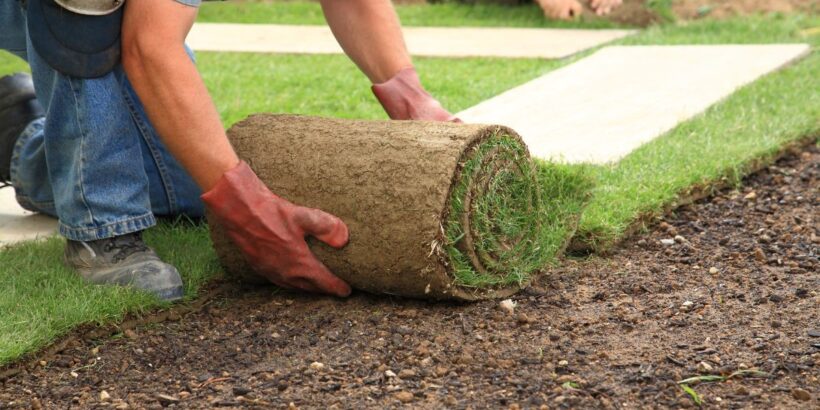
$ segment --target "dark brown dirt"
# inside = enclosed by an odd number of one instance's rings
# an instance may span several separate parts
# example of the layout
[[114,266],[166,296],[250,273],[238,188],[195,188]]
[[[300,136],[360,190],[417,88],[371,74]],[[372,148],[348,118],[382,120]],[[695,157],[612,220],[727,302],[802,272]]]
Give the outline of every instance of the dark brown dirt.
[[[793,13],[797,12],[812,13],[820,12],[817,0],[673,0],[671,10],[672,14],[679,19],[687,20],[703,18],[723,18],[761,13]],[[606,16],[596,17],[594,12],[589,9],[589,0],[578,0],[585,8],[584,15],[588,18],[595,19],[599,18],[622,24],[633,25],[641,27],[662,22],[665,18],[658,14],[657,10],[649,6],[649,0],[623,0],[623,4]],[[490,2],[508,5],[530,4],[533,0],[460,0],[464,2]]]
[[[349,120],[290,115],[259,114],[237,123],[227,133],[239,156],[247,162],[271,191],[300,205],[324,210],[345,220],[350,232],[350,242],[339,251],[317,241],[310,245],[317,257],[337,275],[355,288],[377,293],[436,299],[471,299],[509,295],[520,289],[518,284],[496,289],[472,290],[455,286],[444,247],[444,229],[447,219],[452,187],[464,178],[460,172],[467,158],[472,157],[479,146],[500,132],[524,145],[514,131],[500,126],[457,124],[442,122]],[[225,235],[218,223],[211,223],[213,243],[227,271],[241,275],[251,271],[241,253]],[[499,154],[480,168],[500,172],[505,162]],[[526,148],[522,148],[525,162],[530,160]]]
[[772,13],[819,12],[820,8],[816,0],[677,0],[672,3],[673,13],[683,19],[693,19],[706,17],[717,18],[722,18],[759,13]]
[[[434,303],[361,294],[342,300],[257,289],[239,289],[178,321],[139,328],[119,338],[75,343],[44,362],[0,384],[0,408],[158,408],[172,405],[178,408],[230,407],[235,408],[383,408],[387,407],[442,408],[682,408],[694,406],[675,381],[699,374],[728,374],[740,369],[760,369],[769,377],[739,377],[723,383],[703,383],[691,386],[703,397],[705,408],[816,409],[820,404],[820,274],[818,225],[820,151],[814,146],[804,153],[791,155],[747,179],[744,187],[680,209],[650,232],[628,240],[609,258],[568,261],[545,281],[512,298],[519,306],[509,315],[491,301],[468,304]],[[664,245],[660,240],[677,238],[673,245]]]

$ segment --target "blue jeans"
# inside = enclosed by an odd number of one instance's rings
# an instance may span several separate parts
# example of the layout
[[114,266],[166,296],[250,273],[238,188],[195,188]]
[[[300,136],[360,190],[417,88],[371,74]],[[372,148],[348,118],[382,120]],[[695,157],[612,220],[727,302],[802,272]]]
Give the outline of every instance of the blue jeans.
[[16,142],[11,163],[11,177],[18,201],[24,208],[58,217],[60,234],[69,239],[87,241],[106,238],[143,230],[156,224],[156,216],[186,215],[192,218],[201,218],[204,212],[199,189],[187,173],[165,148],[148,119],[140,102],[120,65],[101,78],[82,79],[64,75],[48,66],[33,49],[28,38],[24,11],[17,0],[0,0],[0,47],[28,61],[30,65],[38,99],[46,111],[46,117],[30,123]]

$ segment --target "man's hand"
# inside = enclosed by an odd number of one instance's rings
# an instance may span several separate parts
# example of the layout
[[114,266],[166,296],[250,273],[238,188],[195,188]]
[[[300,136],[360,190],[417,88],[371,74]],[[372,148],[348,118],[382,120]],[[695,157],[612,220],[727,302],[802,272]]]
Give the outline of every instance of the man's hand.
[[545,16],[551,19],[571,20],[581,15],[583,11],[582,5],[577,0],[536,0],[542,9]]
[[312,254],[305,241],[306,236],[310,235],[335,248],[341,248],[347,244],[349,235],[347,226],[338,218],[320,210],[297,206],[271,193],[245,162],[241,162],[237,167],[226,172],[211,190],[202,195],[203,201],[226,230],[227,234],[242,251],[249,263],[258,274],[281,287],[344,297],[350,295],[351,289],[346,283],[334,275]]
[[445,110],[439,102],[423,89],[415,69],[411,67],[400,71],[391,79],[383,83],[373,85],[372,90],[390,118],[396,120],[418,120],[462,122]]

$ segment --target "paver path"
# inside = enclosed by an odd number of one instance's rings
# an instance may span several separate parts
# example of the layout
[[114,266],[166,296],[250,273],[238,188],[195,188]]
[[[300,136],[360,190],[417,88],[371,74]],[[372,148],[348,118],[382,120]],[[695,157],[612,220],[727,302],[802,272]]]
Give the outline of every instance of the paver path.
[[25,240],[29,240],[52,235],[57,233],[57,220],[46,216],[34,214],[24,210],[18,205],[14,197],[14,190],[11,188],[0,188],[0,248],[4,245]]
[[[634,32],[630,30],[541,29],[525,28],[471,28],[405,27],[403,30],[409,51],[412,55],[446,57],[561,58],[621,38]],[[343,52],[327,26],[266,25],[259,24],[196,23],[187,38],[187,42],[194,50],[275,53],[338,54]]]
[[810,48],[807,44],[782,45],[651,46],[616,46],[604,48],[590,56],[505,92],[457,114],[464,122],[501,124],[509,126],[521,134],[534,156],[547,159],[574,162],[604,163],[618,160],[642,144],[664,133],[730,94],[740,87],[808,53]]

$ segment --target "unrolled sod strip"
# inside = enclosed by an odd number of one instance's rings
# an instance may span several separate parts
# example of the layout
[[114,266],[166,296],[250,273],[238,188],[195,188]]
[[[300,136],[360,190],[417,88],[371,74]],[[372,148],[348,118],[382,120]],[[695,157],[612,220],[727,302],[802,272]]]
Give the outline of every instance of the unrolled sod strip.
[[[523,142],[513,130],[499,126],[403,121],[365,121],[265,114],[253,116],[233,126],[228,133],[235,148],[273,192],[297,204],[322,209],[344,219],[350,230],[350,243],[340,251],[310,239],[311,249],[324,264],[355,288],[370,292],[436,299],[470,300],[508,296],[527,284],[561,251],[573,230],[585,196],[583,180],[561,166],[533,162]],[[212,239],[222,263],[228,273],[247,277],[251,271],[241,255],[216,224],[211,224]]]

